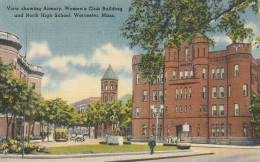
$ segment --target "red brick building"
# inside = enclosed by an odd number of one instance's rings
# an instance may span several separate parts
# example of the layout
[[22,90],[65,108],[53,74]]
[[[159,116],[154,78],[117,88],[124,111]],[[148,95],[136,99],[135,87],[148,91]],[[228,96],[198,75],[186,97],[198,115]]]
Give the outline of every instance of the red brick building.
[[89,105],[93,102],[95,102],[100,101],[100,97],[90,97],[85,99],[84,99],[71,104],[73,107],[74,105],[75,110],[79,111],[78,112],[78,113],[82,113],[85,109],[87,109]]
[[[9,64],[13,63],[15,65],[14,74],[16,76],[21,79],[27,80],[26,81],[28,85],[36,90],[36,92],[41,93],[41,83],[42,77],[44,74],[41,67],[37,65],[30,64],[19,52],[19,51],[22,47],[22,46],[19,42],[19,38],[15,35],[11,33],[2,31],[0,31],[0,57],[2,60],[4,64]],[[10,130],[9,134],[12,138],[23,135],[23,119],[18,117],[12,121],[9,131]],[[0,114],[0,136],[5,138],[6,134],[6,128],[7,126],[4,114]],[[40,133],[40,129],[39,124],[36,124],[35,129],[35,135],[39,135]],[[26,123],[26,133],[28,136],[28,123]]]
[[[133,118],[132,122],[133,130],[133,139],[138,140],[144,140],[152,135],[155,135],[156,123],[156,117],[151,108],[152,104],[160,113],[158,121],[158,140],[170,136],[179,136],[182,142],[185,138],[185,134],[182,129],[185,123],[189,125],[188,140],[195,143],[239,144],[250,144],[254,143],[255,132],[250,122],[251,118],[249,110],[251,97],[254,92],[260,91],[260,60],[255,60],[252,56],[252,49],[251,45],[246,43],[234,44],[227,46],[226,50],[209,52],[209,43],[199,34],[191,46],[186,42],[182,44],[180,50],[173,48],[165,48],[165,75],[161,74],[150,86],[142,76],[141,78],[141,73],[138,69],[138,63],[141,59],[141,55],[134,56],[132,60],[133,76]],[[163,110],[159,107],[163,104]]]

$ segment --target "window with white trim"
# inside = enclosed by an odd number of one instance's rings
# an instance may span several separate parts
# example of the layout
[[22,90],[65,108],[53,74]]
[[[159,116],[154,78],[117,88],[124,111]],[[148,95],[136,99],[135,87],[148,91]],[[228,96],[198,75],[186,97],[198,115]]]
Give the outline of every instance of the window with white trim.
[[145,136],[146,136],[147,132],[147,128],[145,124],[144,124],[142,128],[142,135]]
[[224,105],[222,104],[220,105],[219,106],[219,115],[224,115]]
[[202,79],[206,79],[206,68],[202,68]]
[[239,115],[240,111],[239,113],[239,104],[235,104],[235,115]]
[[184,92],[184,98],[187,99],[187,87],[185,87]]
[[234,68],[235,72],[234,70],[234,76],[239,76],[239,65],[235,65]]
[[183,79],[183,71],[180,71],[180,79]]
[[185,61],[188,61],[188,55],[189,51],[188,48],[185,48]]
[[213,67],[211,70],[211,78],[214,79],[215,79],[215,69]]
[[217,106],[216,105],[212,105],[212,115],[217,115]]
[[176,70],[173,70],[173,80],[176,80]]
[[193,88],[189,87],[189,98],[192,98],[192,89]]
[[224,68],[221,68],[221,79],[224,79],[225,77]]
[[147,90],[144,90],[143,93],[143,101],[147,101]]
[[153,92],[153,100],[156,101],[157,99],[157,91],[155,89]]
[[162,101],[163,99],[163,91],[161,90],[159,90],[159,100]]
[[139,118],[140,116],[140,114],[139,107],[136,107],[136,118]]
[[178,88],[176,88],[176,99],[178,99]]
[[205,85],[202,89],[202,98],[206,98],[206,88]]
[[176,104],[176,112],[178,112],[178,106]]
[[138,72],[136,75],[136,83],[139,84],[140,84],[140,74]]
[[216,98],[217,96],[217,88],[216,87],[212,87],[212,98]]
[[193,71],[194,70],[190,70],[190,78],[194,78],[193,74],[194,76]]
[[219,79],[220,77],[220,71],[218,67],[216,70],[216,78]]
[[222,97],[223,99],[224,95],[224,88],[225,87],[221,86],[219,88],[219,97]]
[[186,79],[188,79],[189,78],[188,71],[186,71],[184,72],[185,78]]
[[228,88],[228,97],[231,97],[231,85],[229,85]]
[[180,88],[180,98],[181,100],[183,98],[182,93],[183,95],[182,91],[183,93],[182,88]]
[[248,95],[247,90],[247,84],[243,84],[243,96],[247,96]]

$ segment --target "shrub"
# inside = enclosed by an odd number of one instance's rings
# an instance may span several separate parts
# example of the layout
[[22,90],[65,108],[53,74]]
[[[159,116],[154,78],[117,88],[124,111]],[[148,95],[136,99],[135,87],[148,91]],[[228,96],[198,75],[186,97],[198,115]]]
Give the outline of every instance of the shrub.
[[183,145],[179,144],[178,143],[177,148],[182,150],[186,149],[190,149],[190,145]]
[[99,144],[107,144],[107,142],[106,141],[103,141],[99,142]]
[[178,146],[178,144],[172,143],[164,143],[163,146]]
[[[1,145],[0,149],[4,154],[11,153],[22,153],[22,143],[16,140],[10,139],[6,141],[6,142]],[[26,144],[24,149],[26,154],[28,154],[34,151],[34,150],[38,152],[45,152],[47,151],[46,147],[43,147],[39,145],[27,143],[28,144]]]
[[110,143],[107,145],[119,145],[119,143]]
[[123,144],[131,144],[131,142],[127,141],[128,142],[123,142]]

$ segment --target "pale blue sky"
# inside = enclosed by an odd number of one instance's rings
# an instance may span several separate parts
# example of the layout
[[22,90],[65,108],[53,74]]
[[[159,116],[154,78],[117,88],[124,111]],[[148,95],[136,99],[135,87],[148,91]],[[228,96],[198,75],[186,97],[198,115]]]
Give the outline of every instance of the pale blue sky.
[[[0,30],[11,32],[18,36],[23,47],[20,53],[24,56],[26,41],[26,22],[27,24],[27,57],[30,63],[41,65],[45,74],[43,79],[42,92],[45,98],[49,98],[62,97],[70,103],[91,96],[96,97],[100,96],[100,79],[110,63],[119,78],[119,97],[123,95],[132,93],[132,84],[131,57],[135,54],[143,53],[141,49],[137,47],[131,50],[129,49],[128,40],[120,36],[121,33],[120,28],[125,20],[129,15],[128,8],[132,2],[129,0],[40,0],[25,0],[21,1],[17,0],[0,0]],[[83,7],[88,8],[91,6],[100,8],[100,11],[80,11],[80,13],[92,14],[90,13],[98,14],[107,13],[114,14],[115,18],[75,18],[73,15],[74,11],[65,11],[65,6],[76,7]],[[55,13],[71,13],[72,17],[68,18],[44,18],[40,17],[30,18],[14,18],[15,13],[21,14],[30,13],[51,13],[53,17]],[[255,15],[250,12],[244,16],[248,19],[247,24],[255,29],[255,34],[260,36],[259,21],[259,14]],[[214,33],[216,44],[215,50],[224,50],[227,45],[232,42],[222,34],[218,33]],[[44,6],[49,7],[62,7],[62,12],[52,11],[21,11],[21,7],[39,7],[43,8]],[[107,7],[113,7],[122,8],[122,11],[103,11],[102,6]],[[260,50],[254,48],[253,52],[255,58],[260,58]],[[19,11],[8,10],[7,6],[15,7],[19,7]]]

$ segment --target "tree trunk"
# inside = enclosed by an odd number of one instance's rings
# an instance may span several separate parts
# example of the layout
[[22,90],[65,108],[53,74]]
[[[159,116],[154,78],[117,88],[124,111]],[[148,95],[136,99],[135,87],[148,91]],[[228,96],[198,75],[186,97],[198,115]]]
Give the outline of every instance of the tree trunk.
[[33,121],[31,134],[32,134],[33,137],[34,135],[35,123],[35,121]]
[[31,120],[29,120],[29,124],[28,133],[28,143],[30,143],[30,139],[31,131]]
[[41,129],[42,141],[44,141],[44,125],[41,121],[40,125]]
[[88,128],[89,128],[89,139],[91,137],[90,132],[91,132],[90,128],[91,129],[90,125]]
[[9,117],[8,118],[8,113],[6,113],[6,118],[7,126],[6,139],[8,139],[9,135],[9,129],[13,116],[12,114],[10,120],[8,119]]
[[98,126],[95,126],[94,134],[95,138],[96,140],[97,138],[97,132]]
[[49,122],[47,125],[47,140],[49,143]]

